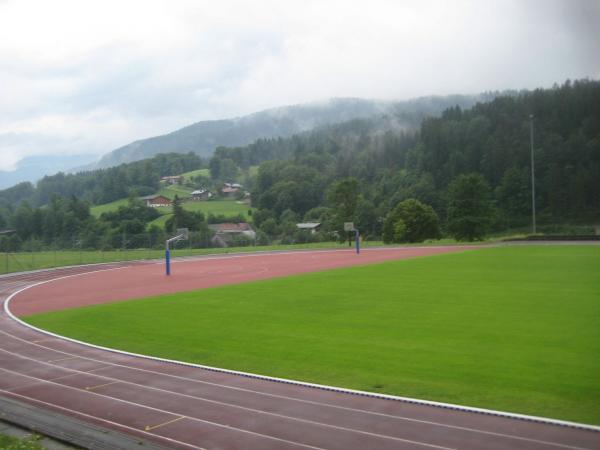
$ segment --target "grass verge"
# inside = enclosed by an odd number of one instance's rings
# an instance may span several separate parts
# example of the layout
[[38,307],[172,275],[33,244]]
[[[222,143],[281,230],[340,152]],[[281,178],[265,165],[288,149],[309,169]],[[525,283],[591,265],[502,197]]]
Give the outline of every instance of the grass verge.
[[2,434],[0,434],[0,449],[9,450],[44,450],[44,447],[37,442],[41,438],[38,436],[34,436],[22,439]]
[[518,246],[494,248],[315,273],[139,300],[36,315],[25,319],[31,324],[61,334],[102,345],[145,354],[258,373],[358,389],[597,424],[600,423],[600,314],[600,282],[596,274],[600,263],[600,246]]

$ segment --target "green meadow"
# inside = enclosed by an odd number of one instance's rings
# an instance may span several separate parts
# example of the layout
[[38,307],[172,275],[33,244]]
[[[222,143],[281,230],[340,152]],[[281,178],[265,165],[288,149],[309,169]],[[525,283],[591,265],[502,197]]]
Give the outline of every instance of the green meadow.
[[128,202],[128,198],[124,198],[109,203],[93,206],[90,209],[90,213],[94,216],[99,218],[102,213],[115,211],[121,206],[127,206]]
[[70,337],[128,351],[244,371],[364,390],[596,424],[600,424],[600,321],[600,246],[510,246],[489,248],[302,275],[36,315],[25,318],[29,323]]
[[207,178],[210,178],[210,171],[207,167],[202,169],[198,169],[193,171],[182,173],[181,175],[185,180],[189,180],[193,177],[201,175]]

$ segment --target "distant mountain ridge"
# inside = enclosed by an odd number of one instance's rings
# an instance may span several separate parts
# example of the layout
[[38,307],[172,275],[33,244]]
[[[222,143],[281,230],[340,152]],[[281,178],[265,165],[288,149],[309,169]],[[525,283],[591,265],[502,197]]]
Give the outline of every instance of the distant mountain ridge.
[[359,118],[367,118],[385,115],[395,116],[399,127],[418,128],[424,116],[436,116],[449,107],[458,106],[467,108],[480,101],[492,100],[496,95],[491,93],[476,95],[458,95],[439,97],[429,96],[406,101],[385,101],[354,98],[335,98],[320,102],[278,107],[231,119],[201,121],[164,135],[138,140],[105,154],[98,162],[72,170],[77,171],[104,168],[148,158],[160,153],[183,153],[192,152],[208,158],[218,146],[234,147],[247,145],[261,138],[286,137],[321,126],[333,124]]
[[0,189],[4,189],[22,182],[35,182],[46,175],[52,175],[58,172],[67,170],[75,164],[89,164],[97,158],[97,155],[82,154],[84,155],[49,155],[45,156],[41,155],[26,157],[19,161],[15,170],[9,171],[4,171],[0,170]]

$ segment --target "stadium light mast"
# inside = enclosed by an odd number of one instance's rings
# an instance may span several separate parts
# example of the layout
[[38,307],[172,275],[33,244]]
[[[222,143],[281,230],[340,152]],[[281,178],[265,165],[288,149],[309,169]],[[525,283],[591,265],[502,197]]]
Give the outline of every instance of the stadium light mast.
[[530,113],[529,117],[530,121],[530,142],[531,164],[531,176],[532,208],[532,226],[533,234],[536,234],[536,216],[535,193],[535,178],[534,155],[534,134],[533,125],[534,115]]

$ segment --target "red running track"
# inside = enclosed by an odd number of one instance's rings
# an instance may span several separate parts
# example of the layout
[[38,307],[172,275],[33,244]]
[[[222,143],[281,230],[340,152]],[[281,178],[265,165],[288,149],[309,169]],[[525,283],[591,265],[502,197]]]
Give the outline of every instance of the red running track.
[[[27,402],[42,409],[67,415],[151,441],[168,448],[197,449],[288,449],[315,448],[338,449],[419,449],[430,448],[499,449],[600,448],[600,433],[596,431],[360,395],[267,380],[130,356],[93,348],[36,332],[9,318],[3,311],[0,315],[0,395]],[[189,289],[324,269],[464,249],[446,248],[366,250],[359,256],[347,251],[284,253],[196,259],[174,264],[172,278],[164,277],[162,264],[109,265],[65,269],[0,277],[0,299],[5,300],[10,294],[39,282],[60,278],[28,289],[15,296],[10,306],[15,313],[21,314]]]

